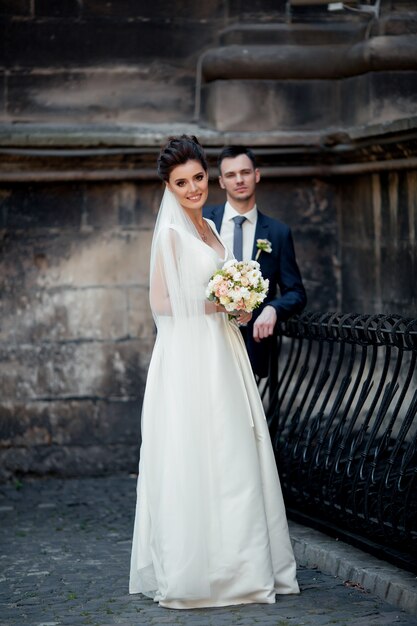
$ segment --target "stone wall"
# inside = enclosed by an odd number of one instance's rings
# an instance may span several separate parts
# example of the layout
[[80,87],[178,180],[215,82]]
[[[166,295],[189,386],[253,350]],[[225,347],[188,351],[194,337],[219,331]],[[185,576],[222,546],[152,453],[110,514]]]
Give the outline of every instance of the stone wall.
[[209,0],[205,2],[62,0],[1,0],[0,5],[0,275],[0,478],[27,475],[99,473],[137,469],[141,400],[155,332],[148,305],[148,268],[150,240],[162,189],[155,175],[155,161],[159,147],[170,134],[196,133],[207,149],[212,167],[211,204],[224,200],[216,181],[215,158],[224,144],[245,144],[255,148],[263,176],[258,195],[259,208],[291,225],[311,309],[416,315],[417,59],[417,9],[414,1],[382,0],[379,18],[345,11],[333,14],[326,7],[301,7],[288,14],[285,0]]
[[[2,381],[2,395],[0,403],[0,476],[22,475],[106,473],[120,469],[136,471],[138,458],[140,413],[144,382],[154,337],[154,327],[148,304],[148,266],[152,229],[161,194],[161,183],[155,182],[20,184],[4,186],[0,195],[2,208],[0,268],[1,284],[0,377]],[[259,189],[259,203],[270,214],[281,218],[292,226],[299,260],[312,307],[334,309],[337,290],[336,231],[334,200],[329,185],[316,180],[312,188],[308,180],[296,186],[265,178]],[[214,204],[224,199],[221,190],[213,183],[209,198]]]
[[158,0],[151,2],[132,0],[3,0],[0,4],[0,121],[37,121],[120,122],[159,123],[188,121],[193,114],[196,64],[199,54],[217,43],[219,33],[231,23],[243,19],[269,20],[283,17],[285,0],[254,2],[246,0],[185,0],[181,2]]
[[1,321],[0,341],[2,392],[0,411],[1,445],[0,458],[3,476],[17,472],[70,474],[110,471],[121,468],[134,470],[137,463],[141,398],[154,332],[148,301],[148,270],[151,230],[158,204],[160,185],[156,183],[139,185],[128,182],[124,184],[20,185],[3,188],[0,195],[3,212],[1,236]]
[[342,310],[373,313],[395,313],[416,318],[417,311],[417,169],[408,171],[395,171],[357,177],[353,181],[349,178],[338,182],[338,211],[339,215],[340,261],[342,270],[341,285]]

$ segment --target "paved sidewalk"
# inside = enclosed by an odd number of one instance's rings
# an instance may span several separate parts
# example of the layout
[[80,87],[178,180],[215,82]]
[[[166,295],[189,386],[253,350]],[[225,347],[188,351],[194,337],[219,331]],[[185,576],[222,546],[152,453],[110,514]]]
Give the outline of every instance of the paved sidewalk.
[[[302,592],[300,596],[279,597],[276,605],[250,605],[227,608],[184,611],[170,611],[159,607],[143,596],[129,596],[127,592],[130,549],[135,497],[136,480],[127,476],[114,476],[109,478],[58,480],[41,480],[25,483],[21,486],[0,486],[0,626],[59,626],[63,625],[124,626],[170,625],[207,626],[249,625],[278,626],[325,625],[390,626],[397,625],[417,625],[417,617],[406,613],[365,591],[357,581],[347,582],[313,568],[303,567],[299,569],[299,580]],[[320,556],[320,551],[307,558],[308,546],[319,539],[305,529],[294,525],[296,552],[300,551],[305,562]]]

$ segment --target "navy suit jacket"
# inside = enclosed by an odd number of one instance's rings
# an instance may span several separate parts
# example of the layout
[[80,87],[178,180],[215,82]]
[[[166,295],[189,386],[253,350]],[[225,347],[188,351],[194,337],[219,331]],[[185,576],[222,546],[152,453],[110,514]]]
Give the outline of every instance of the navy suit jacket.
[[[269,290],[266,298],[261,306],[255,310],[251,322],[243,333],[253,370],[259,376],[263,377],[268,375],[269,363],[274,337],[265,339],[258,343],[253,340],[253,323],[267,304],[273,306],[277,314],[277,322],[286,320],[293,315],[302,311],[306,304],[306,294],[296,260],[294,246],[290,228],[280,221],[265,215],[258,210],[258,215],[252,253],[253,260],[257,253],[256,240],[261,239],[268,239],[271,243],[272,253],[261,252],[258,259],[263,277],[269,279]],[[205,217],[213,221],[220,233],[224,210],[224,205],[206,207],[203,212]]]

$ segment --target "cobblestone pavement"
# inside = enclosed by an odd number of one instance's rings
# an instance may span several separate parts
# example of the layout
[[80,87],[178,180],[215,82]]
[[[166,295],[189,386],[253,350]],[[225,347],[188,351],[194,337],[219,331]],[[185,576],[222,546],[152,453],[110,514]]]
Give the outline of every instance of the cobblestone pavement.
[[338,579],[313,569],[299,569],[299,579],[302,592],[300,596],[281,596],[275,605],[249,605],[226,608],[185,611],[172,611],[161,608],[145,597],[128,595],[127,588],[136,481],[132,476],[113,476],[108,478],[59,480],[55,479],[41,480],[0,487],[0,535],[1,549],[0,572],[0,626],[43,626],[80,625],[109,626],[183,625],[194,626],[260,625],[267,626],[336,625],[354,624],[359,626],[384,625],[417,625],[417,618],[400,611],[361,589],[346,585]]

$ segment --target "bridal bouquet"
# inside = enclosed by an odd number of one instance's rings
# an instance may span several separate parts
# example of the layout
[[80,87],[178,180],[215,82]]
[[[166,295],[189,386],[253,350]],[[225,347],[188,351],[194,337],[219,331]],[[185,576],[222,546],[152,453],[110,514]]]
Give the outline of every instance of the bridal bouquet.
[[206,295],[208,299],[222,305],[229,312],[243,311],[247,312],[251,312],[261,304],[265,298],[267,294],[269,286],[269,281],[263,278],[259,268],[261,267],[257,261],[247,261],[249,262],[238,261],[234,259],[226,262],[222,268],[214,273],[210,280],[206,289]]

